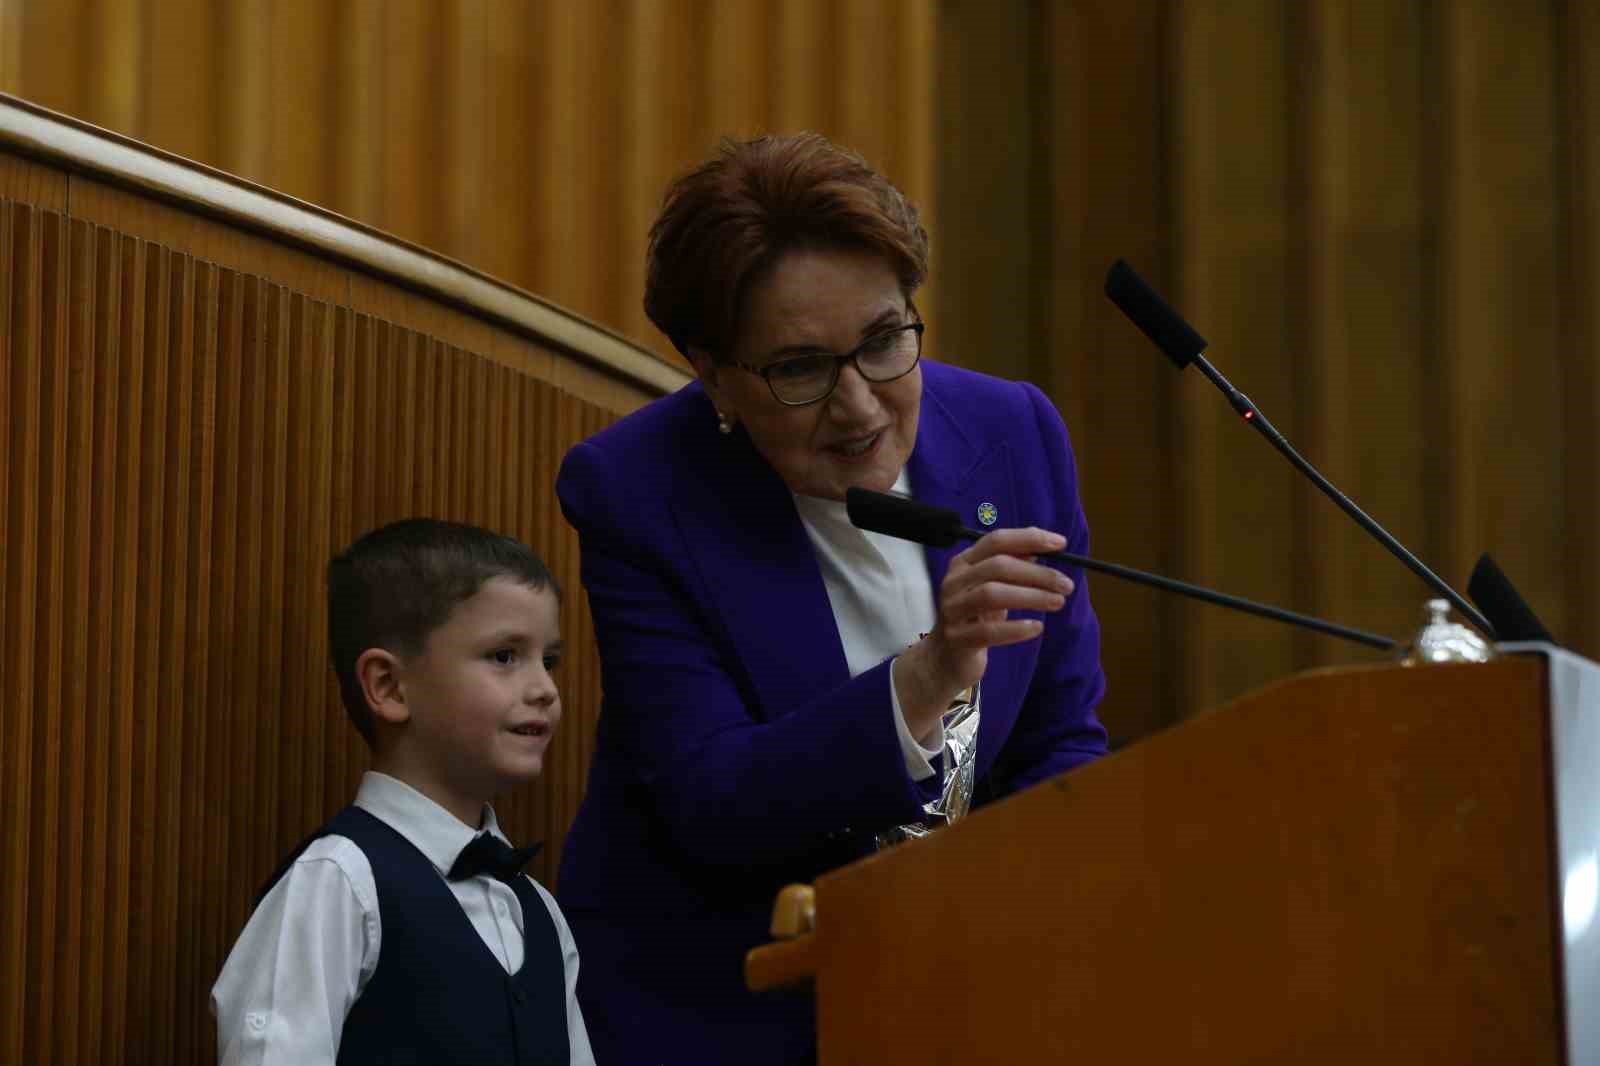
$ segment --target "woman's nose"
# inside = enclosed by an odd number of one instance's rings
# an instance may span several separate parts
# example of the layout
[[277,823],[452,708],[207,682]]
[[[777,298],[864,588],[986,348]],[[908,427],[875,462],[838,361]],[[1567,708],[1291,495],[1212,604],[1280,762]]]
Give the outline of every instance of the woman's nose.
[[846,418],[870,413],[877,407],[877,403],[872,384],[865,379],[850,361],[841,366],[835,388],[829,399],[830,411]]

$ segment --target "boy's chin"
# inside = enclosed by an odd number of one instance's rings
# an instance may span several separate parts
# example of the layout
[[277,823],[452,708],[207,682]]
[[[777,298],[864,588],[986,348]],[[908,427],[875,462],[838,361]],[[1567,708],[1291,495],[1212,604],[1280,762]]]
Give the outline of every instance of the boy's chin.
[[541,776],[545,762],[545,753],[541,751],[537,754],[502,760],[496,768],[496,774],[503,792],[525,784]]

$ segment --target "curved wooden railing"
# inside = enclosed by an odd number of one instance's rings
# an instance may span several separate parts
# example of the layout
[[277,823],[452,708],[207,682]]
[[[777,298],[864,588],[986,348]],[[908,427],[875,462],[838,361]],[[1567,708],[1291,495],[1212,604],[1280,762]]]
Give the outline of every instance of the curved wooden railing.
[[561,680],[567,715],[541,782],[502,803],[514,835],[547,840],[542,874],[548,879],[583,786],[600,690],[587,606],[578,583],[576,544],[553,502],[552,478],[565,449],[628,410],[687,381],[685,371],[616,335],[465,267],[319,209],[11,98],[0,97],[0,675],[0,1062],[209,1062],[215,1055],[207,992],[260,884],[286,849],[348,799],[367,755],[343,717],[327,666],[322,571],[328,557],[364,529],[407,514],[429,514],[485,524],[521,536],[544,555],[566,590],[562,622],[570,653]]

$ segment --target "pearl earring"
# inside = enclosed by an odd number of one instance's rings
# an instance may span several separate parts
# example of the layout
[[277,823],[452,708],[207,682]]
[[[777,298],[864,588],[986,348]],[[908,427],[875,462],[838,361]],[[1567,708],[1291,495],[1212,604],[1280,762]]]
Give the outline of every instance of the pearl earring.
[[731,434],[733,427],[726,414],[718,410],[718,426],[719,432],[725,435]]

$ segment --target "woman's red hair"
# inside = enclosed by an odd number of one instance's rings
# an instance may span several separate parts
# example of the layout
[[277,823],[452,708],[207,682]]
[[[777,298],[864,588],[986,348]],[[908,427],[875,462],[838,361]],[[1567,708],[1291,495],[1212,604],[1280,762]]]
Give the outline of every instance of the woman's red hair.
[[855,154],[812,132],[783,137],[767,136],[748,141],[724,140],[714,157],[674,182],[668,189],[661,212],[650,231],[644,304],[651,321],[686,355],[691,347],[704,350],[717,360],[726,359],[737,333],[744,294],[783,254],[797,248],[858,250],[881,255],[894,271],[908,300],[926,277],[930,242],[914,207],[896,187]]

